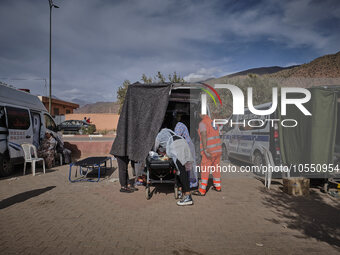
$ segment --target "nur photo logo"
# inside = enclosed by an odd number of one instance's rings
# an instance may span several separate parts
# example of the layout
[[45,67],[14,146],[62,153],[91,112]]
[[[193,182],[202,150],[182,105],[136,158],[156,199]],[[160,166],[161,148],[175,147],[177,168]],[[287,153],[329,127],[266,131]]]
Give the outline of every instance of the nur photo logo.
[[[306,103],[311,99],[311,94],[309,90],[303,88],[289,87],[281,87],[281,97],[280,101],[281,107],[281,116],[287,116],[287,105],[294,105],[306,116],[312,116],[311,112],[308,111],[304,105]],[[216,89],[226,89],[231,92],[233,101],[233,115],[244,115],[245,111],[245,97],[242,90],[237,86],[230,84],[215,84],[213,87],[206,84],[202,84],[213,91],[219,100],[221,107],[222,105],[222,101],[219,94],[217,93]],[[247,89],[247,105],[250,112],[255,115],[260,116],[268,116],[276,111],[278,107],[279,96],[277,87],[272,88],[272,101],[269,109],[256,109],[253,103],[253,88],[249,87]],[[247,124],[251,127],[260,127],[264,125],[266,121],[271,122],[273,127],[275,122],[280,122],[283,127],[295,127],[299,123],[294,119],[285,119],[281,121],[278,119],[264,119],[266,120],[260,119],[250,119]],[[208,94],[202,93],[201,96],[201,115],[207,115],[207,94],[211,97],[216,105],[217,105],[216,101],[211,92],[203,88],[201,89]],[[224,125],[229,123],[229,119],[214,119],[213,122],[214,128],[216,124]],[[230,126],[237,124],[241,124],[246,125],[245,121],[236,123],[230,120]],[[295,98],[287,97],[289,94],[294,96],[299,95],[299,96]]]

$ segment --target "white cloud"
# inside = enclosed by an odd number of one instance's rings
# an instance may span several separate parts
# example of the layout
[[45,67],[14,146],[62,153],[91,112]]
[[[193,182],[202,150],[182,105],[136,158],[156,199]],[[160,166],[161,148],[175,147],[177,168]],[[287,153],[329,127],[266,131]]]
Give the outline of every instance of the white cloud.
[[215,68],[202,68],[195,72],[191,73],[187,74],[189,75],[184,76],[184,80],[188,82],[196,82],[203,81],[207,79],[216,77],[217,75],[221,73],[221,70],[219,68],[213,67]]

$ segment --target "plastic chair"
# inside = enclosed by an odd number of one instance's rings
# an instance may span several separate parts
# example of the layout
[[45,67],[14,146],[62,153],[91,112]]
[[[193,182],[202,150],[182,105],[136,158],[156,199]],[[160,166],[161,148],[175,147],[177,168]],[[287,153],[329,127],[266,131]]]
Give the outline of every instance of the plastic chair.
[[[37,154],[37,150],[35,146],[32,144],[25,143],[20,146],[23,148],[24,154],[25,163],[24,164],[24,170],[23,175],[25,175],[26,167],[26,163],[31,163],[32,169],[32,175],[35,176],[35,163],[39,161],[43,161],[43,171],[45,175],[45,163],[43,158],[38,158]],[[31,149],[33,149],[33,158],[32,156]]]
[[[265,161],[268,167],[267,171],[265,173],[265,187],[269,189],[270,189],[272,177],[272,171],[269,170],[270,165],[271,166],[274,167],[275,165],[271,152],[268,149],[261,145],[260,148],[262,151],[263,156],[264,154]],[[287,175],[285,176],[290,177],[290,172],[287,172],[285,173],[283,169],[281,167],[282,174],[282,178],[283,178],[285,174]]]

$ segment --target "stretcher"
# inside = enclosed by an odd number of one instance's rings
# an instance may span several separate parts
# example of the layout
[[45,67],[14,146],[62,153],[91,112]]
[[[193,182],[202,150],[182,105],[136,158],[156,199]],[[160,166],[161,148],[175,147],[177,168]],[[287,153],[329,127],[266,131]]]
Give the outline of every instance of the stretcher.
[[[70,164],[69,175],[69,180],[71,183],[83,181],[94,182],[99,182],[101,174],[101,170],[104,170],[104,174],[106,173],[107,165],[107,161],[110,160],[110,166],[112,169],[112,158],[110,157],[89,157],[82,160]],[[88,174],[95,171],[96,169],[98,172],[98,177],[96,180],[94,179],[87,178]],[[75,177],[77,177],[78,171],[79,169],[79,172],[80,178],[72,180],[71,177],[72,167],[75,166],[76,168],[75,173]]]
[[150,156],[148,156],[146,160],[146,173],[147,177],[146,186],[146,199],[148,200],[151,198],[152,194],[151,190],[151,186],[155,184],[165,183],[174,185],[174,195],[176,200],[178,197],[178,186],[176,174],[176,167],[171,158],[167,160],[162,160],[159,158],[154,158]]

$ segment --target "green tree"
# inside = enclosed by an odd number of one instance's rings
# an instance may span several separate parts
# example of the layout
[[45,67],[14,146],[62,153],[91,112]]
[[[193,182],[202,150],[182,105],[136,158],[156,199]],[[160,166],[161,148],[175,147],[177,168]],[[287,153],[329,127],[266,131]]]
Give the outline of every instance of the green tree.
[[185,82],[183,78],[179,75],[176,72],[176,71],[171,74],[168,75],[168,80],[167,80],[165,75],[163,75],[159,70],[154,77],[154,78],[146,76],[145,74],[142,75],[141,82],[142,80],[144,84],[159,83],[167,83],[165,82],[178,83]]
[[129,80],[125,80],[122,85],[122,86],[119,87],[117,91],[117,97],[119,105],[119,113],[121,113],[122,108],[125,98],[127,90],[129,85],[131,84]]
[[176,71],[174,72],[172,73],[174,74],[169,74],[168,77],[169,81],[173,83],[180,83],[185,82],[183,78],[178,75],[177,75]]
[[[125,80],[122,85],[118,88],[117,93],[117,97],[119,105],[119,113],[121,113],[122,108],[125,98],[128,87],[131,84],[129,80]],[[167,81],[165,77],[167,77],[160,72],[159,70],[154,77],[154,78],[146,76],[146,74],[143,74],[141,80],[144,84],[161,83],[166,83]],[[172,83],[177,83],[184,82],[184,79],[179,75],[175,72],[172,72],[174,73],[168,75],[168,81]]]
[[166,81],[166,79],[164,75],[159,71],[158,71],[156,75],[154,80],[155,80],[156,83],[165,83]]
[[141,82],[142,80],[144,84],[151,84],[153,81],[152,77],[148,77],[144,74],[143,73],[141,80]]

